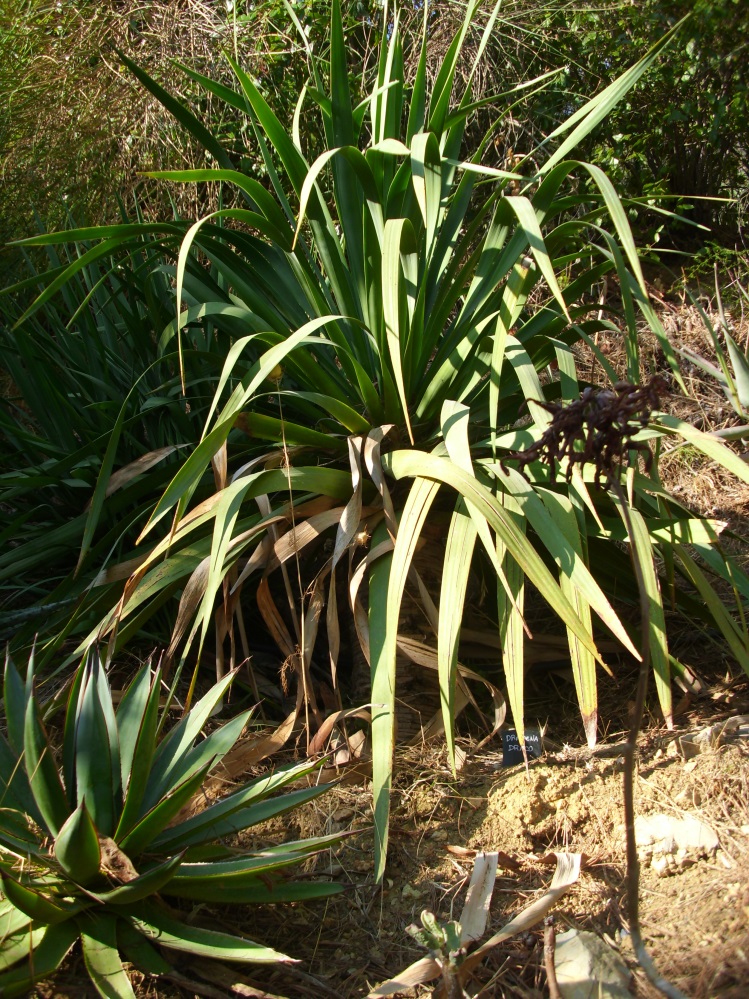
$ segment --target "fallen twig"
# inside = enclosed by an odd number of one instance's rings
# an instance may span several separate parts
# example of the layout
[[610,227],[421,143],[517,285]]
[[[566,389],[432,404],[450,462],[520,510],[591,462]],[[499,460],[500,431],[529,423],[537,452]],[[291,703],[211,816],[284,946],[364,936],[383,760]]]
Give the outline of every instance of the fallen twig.
[[555,965],[555,952],[556,938],[554,922],[554,917],[551,915],[544,919],[544,958],[549,994],[549,999],[563,999],[557,981]]

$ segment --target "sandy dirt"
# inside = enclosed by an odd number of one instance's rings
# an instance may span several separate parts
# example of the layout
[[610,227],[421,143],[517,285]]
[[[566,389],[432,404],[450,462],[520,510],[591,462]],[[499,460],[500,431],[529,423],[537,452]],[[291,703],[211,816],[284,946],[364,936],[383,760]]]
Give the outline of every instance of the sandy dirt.
[[[312,876],[331,876],[348,885],[346,893],[323,903],[250,910],[238,920],[242,930],[301,959],[299,969],[258,972],[251,979],[272,995],[360,997],[422,956],[406,929],[427,908],[443,921],[460,915],[476,851],[499,851],[499,873],[493,895],[487,936],[494,932],[549,885],[554,869],[547,856],[557,850],[584,854],[582,876],[553,910],[559,932],[570,926],[593,931],[621,953],[634,972],[633,994],[649,997],[656,994],[636,967],[627,931],[621,741],[609,740],[593,753],[561,745],[525,767],[502,767],[500,747],[486,747],[454,779],[445,764],[444,748],[437,745],[411,749],[400,758],[394,796],[389,863],[383,889],[372,884],[369,786],[342,784],[303,812],[264,830],[270,840],[344,828],[364,830],[334,855],[316,858]],[[644,857],[641,878],[641,921],[646,941],[660,970],[693,999],[746,996],[749,979],[749,739],[737,738],[685,760],[679,739],[749,708],[749,692],[743,684],[705,699],[684,717],[675,734],[654,726],[642,737],[636,782],[637,815],[693,816],[708,824],[720,839],[717,851],[688,850],[685,856]],[[539,927],[496,948],[476,971],[467,994],[474,996],[548,996],[543,964],[543,929]],[[425,985],[404,995],[438,994]]]

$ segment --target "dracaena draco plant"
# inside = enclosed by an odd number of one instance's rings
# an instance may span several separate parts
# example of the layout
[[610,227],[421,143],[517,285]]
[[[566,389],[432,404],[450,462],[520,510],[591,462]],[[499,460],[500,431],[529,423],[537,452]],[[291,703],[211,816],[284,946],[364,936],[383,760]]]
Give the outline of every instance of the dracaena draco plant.
[[94,648],[73,674],[59,747],[52,741],[45,726],[31,662],[24,680],[8,656],[5,667],[4,694],[7,737],[0,735],[0,994],[6,997],[25,995],[34,982],[53,973],[76,942],[81,941],[85,966],[98,992],[107,998],[135,996],[122,959],[149,974],[179,978],[176,952],[211,961],[269,963],[290,961],[285,955],[244,937],[205,927],[195,916],[194,907],[214,903],[279,903],[324,897],[341,890],[340,884],[286,876],[288,868],[341,841],[341,834],[306,839],[249,851],[230,846],[232,835],[319,797],[329,785],[302,781],[317,768],[310,762],[278,768],[201,809],[185,809],[211,772],[238,740],[252,712],[247,710],[204,735],[204,726],[234,678],[231,673],[216,685],[159,740],[165,713],[161,671],[143,667],[126,689],[115,710],[107,677]]
[[[372,738],[377,877],[383,874],[387,839],[399,649],[438,671],[448,752],[454,758],[454,718],[469,697],[460,656],[461,627],[471,568],[480,563],[493,595],[480,640],[501,655],[511,713],[522,740],[524,668],[535,648],[526,610],[526,585],[533,586],[563,623],[586,735],[593,744],[597,726],[596,668],[609,644],[638,658],[637,636],[615,608],[638,599],[621,524],[607,494],[584,467],[554,481],[539,461],[518,470],[511,457],[542,436],[552,419],[547,404],[576,400],[582,388],[574,347],[586,344],[612,385],[619,378],[595,344],[602,330],[623,339],[629,383],[639,381],[638,327],[646,323],[658,336],[676,387],[682,384],[673,350],[649,302],[625,208],[600,168],[571,158],[575,147],[644,75],[671,36],[573,114],[508,172],[481,166],[493,130],[476,149],[463,150],[464,128],[473,111],[471,80],[496,21],[497,7],[476,36],[477,2],[469,2],[462,26],[429,84],[429,4],[420,40],[402,36],[398,9],[388,7],[375,76],[363,100],[351,92],[339,4],[332,2],[328,56],[309,52],[310,85],[302,92],[290,130],[277,118],[250,74],[234,60],[236,91],[186,69],[189,78],[248,119],[270,186],[241,173],[199,120],[135,66],[130,67],[212,154],[216,169],[152,175],[176,183],[221,182],[238,186],[247,204],[200,218],[172,241],[178,315],[163,332],[160,348],[181,350],[209,324],[232,338],[201,438],[156,503],[130,562],[104,568],[94,590],[112,605],[96,632],[114,651],[176,591],[181,593],[168,656],[179,663],[213,631],[218,656],[252,654],[243,615],[251,594],[304,690],[308,725],[318,726],[325,709],[316,699],[309,666],[321,621],[325,621],[333,687],[338,685],[341,639],[335,577],[346,575],[349,609],[371,670]],[[717,546],[721,524],[691,514],[669,496],[658,480],[657,460],[646,470],[635,450],[623,475],[633,504],[642,512],[658,577],[650,620],[653,667],[664,715],[671,719],[671,675],[685,670],[667,649],[664,602],[719,630],[744,668],[749,668],[749,648],[741,606],[749,594],[749,581]],[[749,470],[726,445],[657,410],[640,433],[654,451],[687,442],[749,481]],[[448,509],[441,581],[422,580],[413,558],[430,511]],[[434,636],[430,645],[398,635],[399,609],[408,577]],[[137,227],[48,236],[42,242],[102,238],[109,251],[147,231]],[[550,83],[542,78],[494,97],[498,129],[527,91]],[[618,282],[622,308],[600,308],[596,288],[607,274]],[[305,157],[305,132],[316,119],[327,149],[310,164]],[[714,593],[712,574],[731,580],[739,612],[732,615]],[[418,53],[414,78],[405,80],[404,51],[410,44]],[[468,72],[457,72],[468,35],[475,42]],[[196,259],[204,266],[205,282],[197,294],[193,276]],[[267,577],[278,569],[284,612]],[[256,449],[251,461],[236,458],[249,437]]]

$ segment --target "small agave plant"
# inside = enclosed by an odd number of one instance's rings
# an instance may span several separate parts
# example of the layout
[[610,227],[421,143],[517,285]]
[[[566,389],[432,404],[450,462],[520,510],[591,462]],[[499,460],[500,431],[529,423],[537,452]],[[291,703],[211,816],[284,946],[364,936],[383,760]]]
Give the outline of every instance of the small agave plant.
[[[80,939],[86,968],[99,994],[109,997],[135,996],[122,958],[145,972],[168,976],[176,973],[167,956],[176,952],[237,962],[286,962],[291,958],[243,937],[200,927],[190,917],[190,903],[251,903],[296,901],[330,895],[343,889],[329,882],[291,881],[282,876],[284,869],[341,840],[341,834],[311,838],[247,854],[226,845],[226,837],[288,811],[322,794],[328,785],[307,786],[275,795],[312,771],[316,764],[289,765],[245,786],[190,817],[178,819],[183,809],[241,734],[252,711],[245,711],[201,739],[203,726],[231,683],[231,673],[213,687],[161,740],[160,671],[143,668],[128,687],[115,711],[107,678],[95,648],[90,649],[73,677],[64,724],[61,772],[44,724],[31,661],[25,683],[8,656],[3,685],[8,739],[0,735],[0,993],[6,999],[24,994],[36,981],[52,974]],[[185,912],[167,906],[163,895],[189,900]]]

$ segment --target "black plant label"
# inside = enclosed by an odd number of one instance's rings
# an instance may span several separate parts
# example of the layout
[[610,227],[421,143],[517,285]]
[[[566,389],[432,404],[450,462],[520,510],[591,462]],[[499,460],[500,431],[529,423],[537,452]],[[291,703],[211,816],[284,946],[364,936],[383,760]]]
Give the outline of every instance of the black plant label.
[[[502,766],[511,766],[524,762],[521,744],[514,729],[510,729],[502,733],[502,743],[503,751]],[[525,746],[528,760],[540,758],[543,752],[543,741],[539,727],[525,727]]]

